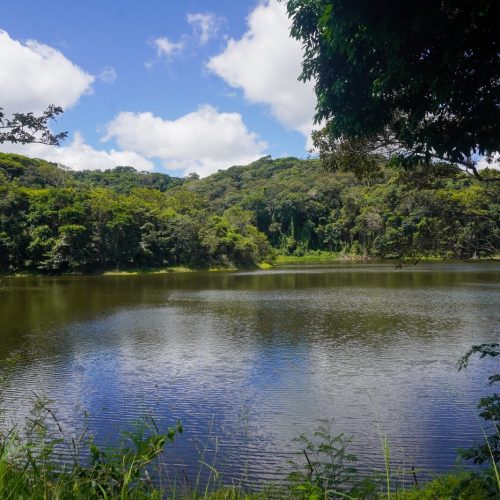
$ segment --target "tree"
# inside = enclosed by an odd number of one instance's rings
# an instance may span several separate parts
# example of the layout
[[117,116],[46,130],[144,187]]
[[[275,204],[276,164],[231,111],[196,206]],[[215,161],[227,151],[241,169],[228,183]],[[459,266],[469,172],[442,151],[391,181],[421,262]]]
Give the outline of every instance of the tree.
[[68,136],[67,132],[63,132],[58,134],[53,134],[48,126],[48,122],[54,119],[64,111],[61,107],[51,105],[39,116],[35,116],[32,112],[24,113],[14,113],[11,118],[7,118],[0,107],[0,144],[7,142],[24,144],[31,143],[37,143],[58,146]]
[[314,142],[331,168],[338,167],[338,152],[344,162],[374,168],[381,154],[407,167],[423,164],[429,165],[436,160],[453,163],[480,177],[476,165],[482,155],[492,162],[500,147],[500,40],[497,21],[500,16],[500,3],[489,0],[456,0],[405,2],[393,0],[287,0],[287,9],[292,21],[291,35],[303,43],[304,55],[301,80],[314,80],[317,103],[315,119],[317,124],[326,124],[324,129],[314,135]]

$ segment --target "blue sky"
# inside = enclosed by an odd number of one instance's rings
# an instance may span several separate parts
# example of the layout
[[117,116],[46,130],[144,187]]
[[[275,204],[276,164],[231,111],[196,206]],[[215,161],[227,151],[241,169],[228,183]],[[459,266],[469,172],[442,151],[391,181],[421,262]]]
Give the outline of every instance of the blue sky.
[[38,145],[1,145],[1,149],[45,158],[76,168],[109,168],[118,164],[129,164],[139,169],[164,171],[174,175],[184,175],[193,170],[205,175],[235,164],[244,164],[264,155],[306,157],[315,101],[311,83],[306,85],[297,81],[302,53],[299,43],[289,38],[285,7],[276,0],[219,1],[171,0],[138,2],[131,0],[88,1],[83,2],[3,0],[0,39],[0,105],[6,112],[42,110],[48,104],[62,105],[66,111],[53,129],[69,131],[69,138],[60,149]]

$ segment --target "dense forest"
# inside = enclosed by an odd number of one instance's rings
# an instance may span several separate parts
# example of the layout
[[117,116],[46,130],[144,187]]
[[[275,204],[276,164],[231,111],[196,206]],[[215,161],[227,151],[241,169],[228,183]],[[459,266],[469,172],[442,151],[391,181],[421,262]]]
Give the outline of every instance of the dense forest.
[[[445,164],[407,170],[387,165],[361,179],[349,172],[326,173],[318,160],[279,159],[263,158],[250,165],[233,167],[204,179],[193,176],[182,179],[159,173],[138,172],[131,167],[118,167],[112,170],[74,172],[48,162],[12,154],[0,154],[0,272],[94,272],[112,269],[151,268],[186,266],[198,268],[248,266],[271,260],[277,254],[301,256],[314,251],[336,252],[347,257],[416,258],[428,256],[467,259],[494,256],[500,249],[500,200],[498,183],[479,181]],[[488,176],[500,178],[500,173],[492,170]]]

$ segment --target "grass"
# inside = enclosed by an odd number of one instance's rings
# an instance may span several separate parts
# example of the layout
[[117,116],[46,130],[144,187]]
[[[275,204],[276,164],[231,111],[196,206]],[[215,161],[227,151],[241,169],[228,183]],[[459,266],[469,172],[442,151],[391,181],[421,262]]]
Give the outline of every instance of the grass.
[[126,276],[130,275],[133,276],[145,274],[158,274],[183,273],[201,271],[217,272],[232,271],[236,271],[244,269],[253,269],[268,270],[273,268],[273,264],[266,262],[261,262],[254,266],[238,267],[233,265],[225,266],[213,266],[206,268],[192,268],[185,266],[174,266],[163,268],[141,268],[120,270],[120,269],[106,271],[101,274],[108,276]]
[[[207,268],[193,268],[185,266],[175,266],[155,268],[148,267],[124,269],[114,269],[101,272],[87,273],[62,273],[63,276],[70,276],[91,275],[100,274],[106,276],[129,276],[195,272],[199,271],[222,272],[253,269],[266,270],[272,269],[276,266],[289,265],[304,265],[318,263],[323,263],[370,262],[374,262],[399,263],[403,265],[415,264],[420,262],[424,263],[443,262],[450,260],[442,257],[428,256],[419,257],[416,259],[406,258],[401,261],[397,259],[378,259],[355,254],[347,254],[340,252],[312,251],[302,256],[286,255],[278,254],[273,258],[272,262],[261,262],[251,266],[239,267],[231,265],[229,266],[215,266]],[[12,274],[6,273],[4,277],[28,277],[45,276],[48,274],[38,271],[25,271]],[[500,261],[500,256],[481,258],[476,262],[496,261]],[[452,260],[456,262],[462,261]]]
[[398,492],[397,498],[403,500],[429,500],[454,498],[468,500],[484,500],[490,498],[498,498],[500,493],[495,494],[481,476],[477,476],[472,473],[463,472],[450,473],[442,475],[426,483],[420,487],[416,487]]
[[273,266],[271,263],[267,262],[261,262],[263,263],[258,263],[257,265],[260,270],[268,270],[273,268]]
[[[401,259],[394,257],[379,258],[371,256],[367,257],[359,254],[348,254],[341,252],[331,252],[330,251],[311,251],[304,255],[300,256],[279,254],[274,257],[273,264],[277,265],[296,264],[308,264],[322,262],[371,262],[376,261],[390,263],[399,263],[406,265],[420,263],[456,262],[464,262],[456,259],[439,256],[428,256],[406,257]],[[496,256],[482,257],[476,261],[471,260],[466,262],[479,262],[500,261],[500,255],[494,255]]]
[[[395,477],[391,477],[387,463],[386,474],[360,479],[353,465],[357,458],[346,451],[351,439],[342,435],[333,435],[331,425],[323,423],[314,433],[312,438],[303,435],[297,440],[303,448],[296,455],[307,460],[302,463],[292,462],[294,470],[281,485],[263,485],[259,491],[248,491],[239,484],[225,485],[214,461],[206,464],[204,452],[200,452],[200,469],[192,487],[185,481],[170,481],[162,455],[182,430],[180,423],[161,431],[153,418],[149,417],[135,424],[130,431],[120,434],[119,445],[113,448],[100,448],[85,431],[79,436],[68,438],[47,402],[37,398],[33,410],[23,433],[16,427],[0,434],[0,498],[8,500],[47,499],[154,499],[169,498],[183,500],[232,500],[295,499],[299,500],[342,499],[386,499],[419,500],[448,498],[471,499],[499,498],[500,492],[495,486],[494,474],[459,471],[443,475],[425,483],[408,488]],[[389,459],[388,440],[383,443],[384,458]],[[200,477],[202,469],[209,472],[208,477],[202,484]],[[67,450],[64,461],[58,458],[63,447]]]
[[[247,491],[240,483],[226,485],[216,463],[218,440],[215,436],[215,455],[207,464],[206,455],[209,443],[200,451],[198,472],[192,487],[186,477],[184,481],[172,480],[164,460],[168,447],[184,429],[179,422],[168,428],[160,429],[153,416],[149,416],[137,422],[127,431],[120,434],[115,447],[107,448],[96,445],[85,424],[80,435],[72,436],[65,432],[49,402],[35,395],[32,410],[23,427],[0,425],[0,498],[8,500],[130,499],[233,500],[287,499],[306,500],[335,499],[389,499],[416,500],[451,499],[476,500],[500,498],[499,460],[484,432],[484,436],[489,452],[489,468],[473,471],[458,470],[419,484],[413,468],[414,486],[408,487],[408,475],[391,467],[389,440],[381,431],[378,415],[376,419],[385,466],[383,471],[361,478],[356,467],[357,457],[347,451],[353,438],[333,433],[333,421],[322,421],[311,437],[304,433],[294,441],[298,443],[297,461],[289,461],[291,471],[280,485],[262,485],[260,491]],[[466,367],[469,356],[476,353],[493,356],[500,355],[496,344],[484,344],[472,348],[463,359],[462,366]],[[3,388],[6,384],[18,360],[14,357],[2,363],[0,374],[0,403]]]
[[343,262],[347,260],[361,260],[361,256],[357,259],[352,259],[338,252],[315,251],[302,256],[284,255],[277,255],[274,260],[273,263],[277,265],[290,264],[297,264],[319,262]]
[[[244,267],[240,268],[232,265],[228,266],[214,266],[206,268],[193,268],[185,266],[175,266],[155,268],[147,267],[137,268],[115,269],[105,271],[98,273],[89,273],[92,274],[100,274],[104,276],[126,276],[151,275],[177,273],[187,273],[201,271],[219,272],[226,271],[235,271],[243,269],[255,269],[268,270],[274,267],[273,265],[267,262],[256,263],[255,266]],[[45,276],[46,274],[34,271],[18,273],[5,276],[14,277]],[[62,276],[70,276],[81,275],[85,273],[63,273]]]
[[161,268],[142,268],[126,270],[112,270],[101,273],[106,276],[124,276],[129,275],[152,274],[160,274],[179,273],[194,272],[195,270],[191,268],[184,266],[171,266],[173,267]]

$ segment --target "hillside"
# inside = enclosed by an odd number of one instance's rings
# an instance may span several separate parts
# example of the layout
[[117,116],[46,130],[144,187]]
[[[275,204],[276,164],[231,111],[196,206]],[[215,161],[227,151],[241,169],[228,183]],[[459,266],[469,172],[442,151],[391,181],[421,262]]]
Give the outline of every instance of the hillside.
[[185,266],[203,268],[253,265],[271,259],[275,253],[301,255],[314,251],[340,252],[346,255],[401,258],[429,256],[452,257],[465,259],[495,255],[500,247],[500,199],[496,183],[483,183],[440,164],[431,171],[417,170],[411,173],[387,167],[369,178],[358,179],[351,173],[324,171],[318,161],[265,157],[250,165],[233,167],[203,179],[180,179],[160,173],[141,173],[130,167],[118,167],[112,170],[74,172],[51,163],[10,154],[0,154],[0,272],[32,271],[52,273],[69,272],[92,272],[118,268]]
[[[264,158],[246,167],[234,167],[197,181],[186,184],[185,188],[204,197],[212,210],[219,214],[236,206],[250,212],[258,229],[267,235],[273,247],[285,254],[302,255],[312,250],[323,250],[378,257],[406,257],[433,256],[467,258],[492,255],[499,250],[499,192],[496,183],[482,183],[446,165],[436,165],[433,170],[417,169],[412,172],[387,167],[369,178],[357,179],[352,173],[338,172],[328,174],[317,160],[277,159]],[[498,172],[492,171],[489,176],[500,176]]]

